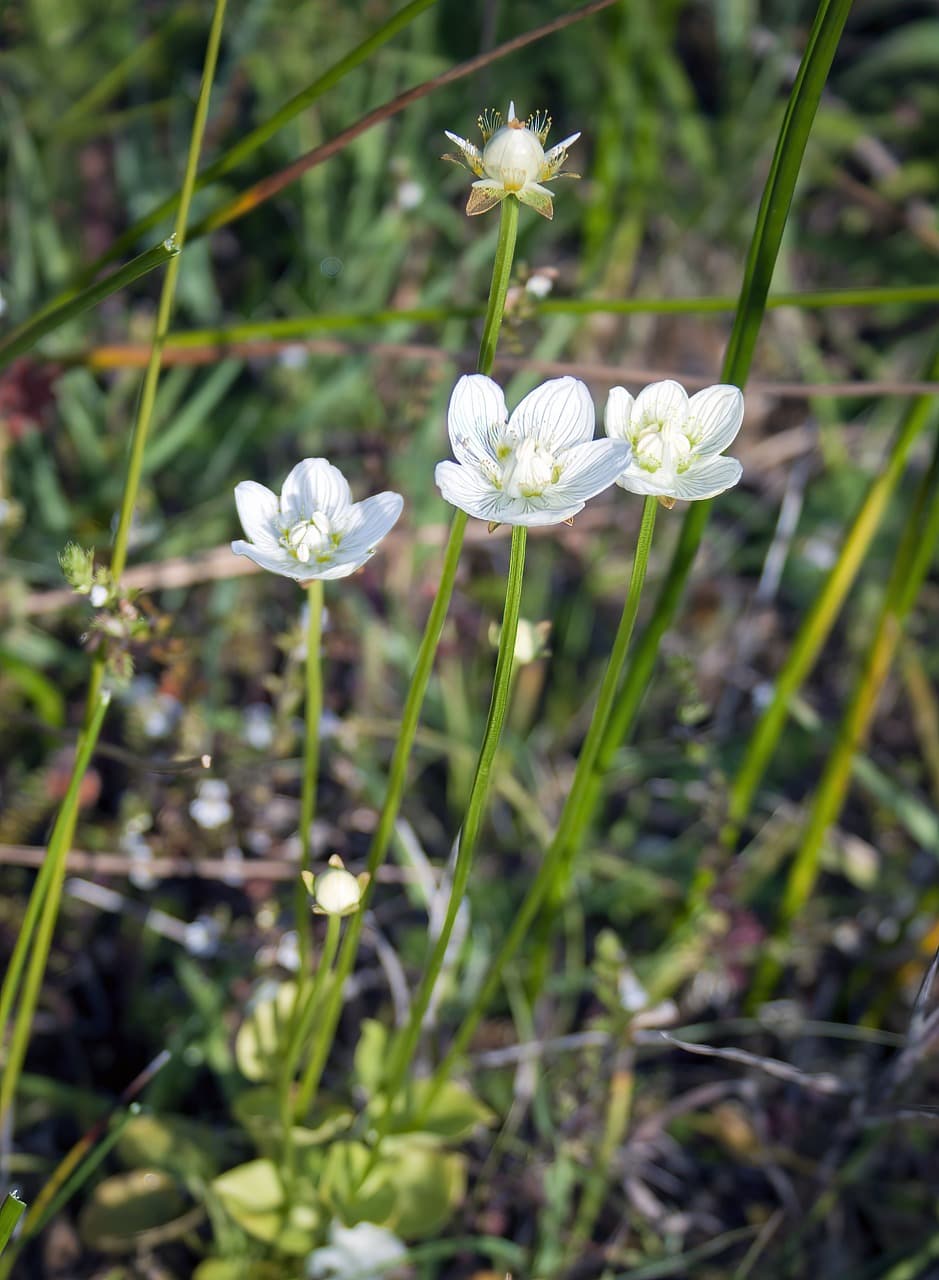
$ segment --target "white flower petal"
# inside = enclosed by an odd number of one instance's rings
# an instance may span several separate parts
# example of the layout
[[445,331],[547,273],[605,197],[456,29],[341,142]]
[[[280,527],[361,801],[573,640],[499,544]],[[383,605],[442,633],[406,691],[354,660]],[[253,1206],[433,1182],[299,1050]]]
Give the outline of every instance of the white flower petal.
[[435,481],[444,499],[453,505],[473,516],[489,521],[510,522],[503,517],[515,508],[516,504],[491,484],[471,465],[464,466],[450,461],[438,463],[435,472]]
[[679,426],[687,420],[688,398],[683,386],[672,380],[665,380],[647,385],[636,398],[632,412],[632,422],[634,430],[644,424],[673,422]]
[[673,488],[670,490],[671,496],[686,500],[699,500],[712,498],[737,484],[742,475],[742,467],[738,460],[728,457],[712,457],[704,459],[690,467],[688,471],[676,477]]
[[673,491],[676,478],[673,473],[663,468],[656,472],[650,472],[641,467],[633,460],[629,465],[617,478],[616,483],[625,490],[642,495],[665,496],[675,496]]
[[689,401],[689,428],[696,441],[696,452],[702,456],[711,456],[721,453],[736,437],[742,422],[744,405],[742,393],[738,387],[728,384],[717,384],[696,393]]
[[231,549],[234,554],[247,557],[260,567],[272,572],[299,580],[312,577],[308,566],[302,565],[284,549],[277,551],[259,547],[242,539],[231,542]]
[[560,460],[563,470],[560,478],[550,491],[551,499],[560,502],[585,502],[612,485],[628,465],[631,455],[630,446],[618,441],[606,439],[581,443],[566,451]]
[[360,555],[364,558],[386,535],[400,517],[403,507],[403,497],[396,492],[385,491],[354,505],[351,522],[346,534],[343,538],[340,550],[342,558],[354,559]]
[[550,506],[535,505],[536,502],[544,502],[546,499],[526,501],[523,509],[508,516],[503,516],[502,523],[532,527],[542,527],[554,525],[568,521],[582,510],[585,504],[581,502],[573,502],[560,506],[555,504],[555,499]]
[[341,472],[324,458],[308,458],[297,464],[285,479],[281,495],[281,507],[286,523],[293,523],[297,520],[310,517],[318,510],[333,518],[340,516],[350,507],[352,500],[348,484]]
[[587,387],[579,380],[568,376],[546,381],[526,396],[513,412],[509,421],[510,432],[520,437],[529,436],[557,453],[562,449],[591,439],[594,431],[595,416],[593,402]]
[[607,436],[613,439],[628,441],[629,437],[631,415],[634,403],[634,397],[622,386],[617,386],[610,389],[604,416],[604,428]]
[[277,496],[263,485],[252,481],[242,481],[235,488],[235,501],[240,522],[247,537],[260,546],[276,546],[280,533],[280,505]]
[[460,462],[472,462],[481,457],[495,457],[494,442],[503,431],[508,416],[503,391],[495,381],[483,375],[474,374],[461,377],[452,392],[448,408],[448,430],[454,454]]

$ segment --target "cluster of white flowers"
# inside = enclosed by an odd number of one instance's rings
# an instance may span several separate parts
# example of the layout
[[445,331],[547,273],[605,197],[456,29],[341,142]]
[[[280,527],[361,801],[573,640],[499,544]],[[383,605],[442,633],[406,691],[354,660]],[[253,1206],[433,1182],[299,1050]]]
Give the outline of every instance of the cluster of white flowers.
[[[535,388],[509,415],[502,389],[490,377],[474,374],[459,378],[448,407],[448,431],[456,461],[443,461],[436,467],[435,480],[446,501],[491,525],[546,526],[570,521],[591,499],[615,483],[631,492],[658,497],[666,507],[678,500],[709,499],[738,483],[743,471],[738,460],[722,455],[740,430],[744,400],[737,386],[718,384],[689,397],[680,385],[669,380],[648,385],[635,398],[622,387],[611,388],[605,411],[606,438],[594,439],[595,411],[587,386],[571,376],[550,380]],[[240,520],[251,541],[235,540],[231,550],[274,572],[302,581],[347,577],[369,559],[402,512],[403,498],[388,491],[354,504],[345,478],[323,458],[305,459],[289,473],[279,498],[262,485],[246,480],[234,492]]]

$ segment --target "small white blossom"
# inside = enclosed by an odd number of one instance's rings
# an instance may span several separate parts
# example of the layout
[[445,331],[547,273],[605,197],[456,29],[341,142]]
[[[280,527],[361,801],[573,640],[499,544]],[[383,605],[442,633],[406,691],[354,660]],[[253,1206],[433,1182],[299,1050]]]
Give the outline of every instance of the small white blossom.
[[233,813],[229,798],[230,792],[226,781],[218,779],[208,779],[198,783],[197,796],[189,805],[189,814],[199,827],[205,830],[213,830],[225,825],[231,820]]
[[510,102],[505,123],[500,112],[488,110],[479,117],[478,123],[484,144],[482,151],[459,135],[446,131],[446,136],[459,148],[462,157],[448,155],[444,157],[469,168],[480,179],[473,183],[466,209],[468,215],[484,213],[511,194],[546,218],[553,218],[553,193],[540,184],[555,179],[566,160],[569,147],[581,136],[579,132],[571,135],[545,153],[544,146],[551,124],[551,117],[542,113],[533,115],[523,122],[516,117],[514,102]]
[[738,387],[721,383],[707,388],[690,397],[675,381],[667,380],[646,386],[635,399],[622,387],[611,388],[605,412],[605,431],[610,438],[626,441],[631,449],[628,464],[616,482],[628,491],[660,497],[667,506],[677,499],[694,500],[711,498],[737,484],[743,471],[737,459],[720,456],[736,437],[743,418],[743,396]]
[[353,503],[349,487],[341,472],[324,458],[307,458],[294,467],[284,482],[280,498],[261,484],[249,480],[236,485],[235,496],[239,517],[249,541],[238,540],[231,543],[233,553],[246,556],[262,567],[302,582],[318,579],[335,579],[348,576],[368,560],[401,514],[404,499],[395,492],[382,492],[358,503]]
[[457,462],[440,462],[434,476],[444,498],[469,514],[494,524],[544,526],[568,520],[584,508],[585,502],[611,485],[629,462],[630,451],[627,445],[611,440],[594,440],[594,407],[586,385],[570,376],[546,382],[527,395],[508,418],[503,392],[494,381],[483,375],[466,375],[458,381],[451,396],[448,413],[448,431]]
[[369,873],[361,873],[358,877],[346,870],[341,858],[334,854],[328,861],[328,870],[315,877],[307,870],[301,871],[301,877],[308,892],[314,900],[314,913],[343,917],[357,912],[370,879]]
[[539,299],[543,299],[549,296],[554,286],[554,277],[544,272],[539,272],[530,276],[525,285],[526,292]]
[[306,1262],[306,1274],[312,1280],[380,1280],[389,1268],[402,1261],[406,1255],[406,1248],[400,1239],[386,1229],[368,1222],[361,1222],[348,1229],[335,1219],[330,1226],[330,1244],[317,1249],[308,1255]]

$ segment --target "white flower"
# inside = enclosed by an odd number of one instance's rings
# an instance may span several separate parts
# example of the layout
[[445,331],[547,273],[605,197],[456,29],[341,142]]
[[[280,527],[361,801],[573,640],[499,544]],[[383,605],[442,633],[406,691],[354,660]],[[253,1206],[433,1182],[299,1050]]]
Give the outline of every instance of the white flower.
[[401,1240],[388,1230],[368,1222],[361,1222],[348,1229],[335,1219],[330,1226],[330,1244],[314,1250],[306,1260],[307,1276],[314,1280],[329,1276],[333,1280],[382,1280],[388,1268],[403,1260],[407,1251]]
[[314,899],[314,913],[342,917],[353,914],[359,907],[370,878],[369,873],[361,873],[358,877],[346,870],[341,858],[334,854],[328,861],[329,870],[315,877],[307,870],[301,871],[301,877],[308,892]]
[[541,526],[567,521],[582,509],[587,501],[612,484],[629,460],[629,447],[610,440],[593,440],[595,410],[586,385],[570,376],[546,382],[526,396],[508,419],[503,390],[491,379],[482,375],[466,375],[458,381],[451,396],[448,413],[448,431],[457,463],[446,461],[438,464],[434,476],[444,498],[469,514],[494,524]]
[[225,825],[232,819],[233,810],[229,800],[230,792],[228,785],[223,779],[209,779],[199,782],[197,789],[198,795],[189,805],[190,816],[203,830],[213,830]]
[[742,467],[736,459],[719,455],[736,438],[743,416],[743,396],[738,387],[721,383],[707,388],[690,397],[675,381],[667,380],[646,386],[635,399],[622,387],[613,387],[609,395],[605,413],[605,431],[610,438],[627,441],[631,451],[627,466],[616,482],[622,487],[636,493],[659,496],[669,506],[676,499],[694,500],[711,498],[735,485],[741,479]]
[[369,559],[401,514],[404,499],[395,492],[384,492],[353,504],[348,484],[340,471],[323,458],[308,458],[294,466],[284,482],[280,498],[261,484],[251,481],[239,482],[234,491],[240,521],[250,541],[236,540],[231,545],[233,553],[246,556],[262,567],[303,582],[315,579],[334,579],[348,576]]
[[469,167],[479,180],[473,183],[466,209],[467,215],[482,214],[511,195],[549,219],[553,217],[553,193],[539,184],[556,178],[567,157],[568,148],[581,136],[579,132],[569,136],[546,153],[543,148],[552,123],[549,115],[540,113],[531,116],[524,122],[516,118],[514,102],[510,102],[505,123],[500,112],[488,110],[479,117],[478,123],[484,144],[482,151],[459,135],[446,131],[446,135],[460,150],[462,157],[448,155],[444,158]]

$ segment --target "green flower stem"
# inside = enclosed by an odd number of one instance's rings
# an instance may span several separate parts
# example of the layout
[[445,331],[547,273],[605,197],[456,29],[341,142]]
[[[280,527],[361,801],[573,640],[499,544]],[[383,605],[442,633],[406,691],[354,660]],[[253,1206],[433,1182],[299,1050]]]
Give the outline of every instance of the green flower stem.
[[[937,440],[930,467],[921,482],[905,526],[872,641],[820,781],[795,860],[789,874],[780,909],[777,937],[785,938],[792,923],[805,906],[818,878],[825,837],[840,813],[850,782],[857,752],[864,747],[883,684],[891,668],[904,625],[930,567],[939,539],[939,444]],[[765,949],[753,982],[751,998],[754,1007],[769,997],[782,971],[777,947]]]
[[[18,1007],[11,1048],[0,1083],[0,1120],[5,1115],[15,1091],[58,910],[64,876],[65,859],[72,842],[78,812],[77,795],[98,736],[109,697],[103,690],[106,657],[102,654],[93,661],[86,700],[85,723],[69,785],[52,834],[47,861],[52,869],[37,876],[17,942],[15,952],[0,991],[0,1037],[15,999],[24,957],[37,933],[37,944],[32,950],[25,989]],[[139,487],[145,443],[153,409],[163,343],[169,330],[179,265],[178,252],[169,259],[162,287],[150,361],[147,368],[130,448],[130,457],[110,570],[118,583],[126,563],[132,517]],[[227,0],[216,0],[207,46],[202,82],[193,124],[174,241],[178,251],[182,249],[200,148],[205,126]]]
[[68,301],[46,310],[10,332],[0,343],[0,370],[10,364],[14,359],[30,349],[45,336],[78,315],[95,306],[101,301],[151,271],[174,259],[179,251],[176,241],[171,237],[141,254],[123,267],[100,281],[87,287]]
[[[318,963],[314,982],[286,1055],[285,1070],[286,1095],[290,1098],[290,1088],[300,1054],[312,1030],[315,1019],[327,990],[327,979],[333,974],[341,933],[341,917],[329,914],[327,922],[327,932],[322,953]],[[289,1114],[302,1120],[307,1114],[312,1103],[317,1083],[314,1071],[314,1060],[312,1056],[302,1075],[296,1102],[292,1105],[288,1102]]]
[[[322,580],[314,579],[307,584],[307,613],[305,672],[305,729],[300,822],[301,854],[300,871],[310,871],[312,864],[311,854],[312,826],[315,814],[320,752],[320,724],[322,716],[323,693],[321,649],[324,589]],[[302,881],[298,878],[295,890],[295,923],[299,956],[299,972],[305,975],[309,967],[310,955],[309,921],[310,917],[310,900]]]
[[[323,1006],[321,1033],[316,1037],[304,1077],[304,1095],[311,1108],[341,1014],[343,989],[355,963],[366,910],[376,883],[376,873],[386,858],[406,786],[410,757],[434,660],[451,599],[468,517],[458,509],[452,520],[438,588],[425,627],[402,714],[401,723],[390,766],[385,797],[369,850],[366,868],[371,877],[359,911],[351,917],[339,956],[335,980]],[[517,233],[518,202],[513,198],[503,201],[494,264],[476,371],[488,375],[491,371],[510,279]]]
[[110,692],[103,692],[80,739],[72,774],[49,841],[45,863],[49,873],[36,881],[27,912],[35,931],[20,930],[13,956],[3,982],[2,1005],[7,1014],[11,1008],[25,963],[25,975],[0,1083],[0,1125],[4,1121],[15,1094],[26,1053],[28,1041],[54,930],[79,799],[81,785],[95,749],[110,699]]
[[[747,257],[738,305],[722,369],[722,381],[744,388],[768,300],[768,292],[806,146],[829,70],[851,7],[851,0],[821,0],[786,108]],[[583,802],[587,817],[580,832],[586,831],[601,794],[603,775],[630,728],[652,676],[662,638],[674,619],[708,519],[711,501],[692,502],[684,518],[678,542],[651,617],[638,642],[625,675],[597,757],[596,776]]]
[[524,569],[527,529],[523,526],[514,526],[504,609],[489,712],[458,842],[453,878],[445,920],[426,965],[420,987],[414,999],[408,1023],[394,1047],[383,1090],[388,1105],[377,1127],[378,1143],[390,1127],[394,1104],[401,1091],[418,1044],[424,1018],[443,964],[458,911],[465,896],[476,847],[487,805],[492,770],[508,709]]
[[584,804],[593,775],[597,755],[616,695],[616,691],[629,649],[646,572],[658,505],[657,498],[649,497],[645,501],[628,591],[607,668],[602,681],[595,710],[579,756],[572,785],[562,812],[557,831],[482,985],[454,1037],[448,1052],[434,1073],[424,1104],[425,1111],[451,1075],[455,1063],[465,1050],[489,1004],[498,992],[503,972],[527,937],[548,895],[553,907],[557,908],[560,887],[567,882],[570,861],[577,839],[590,815]]

